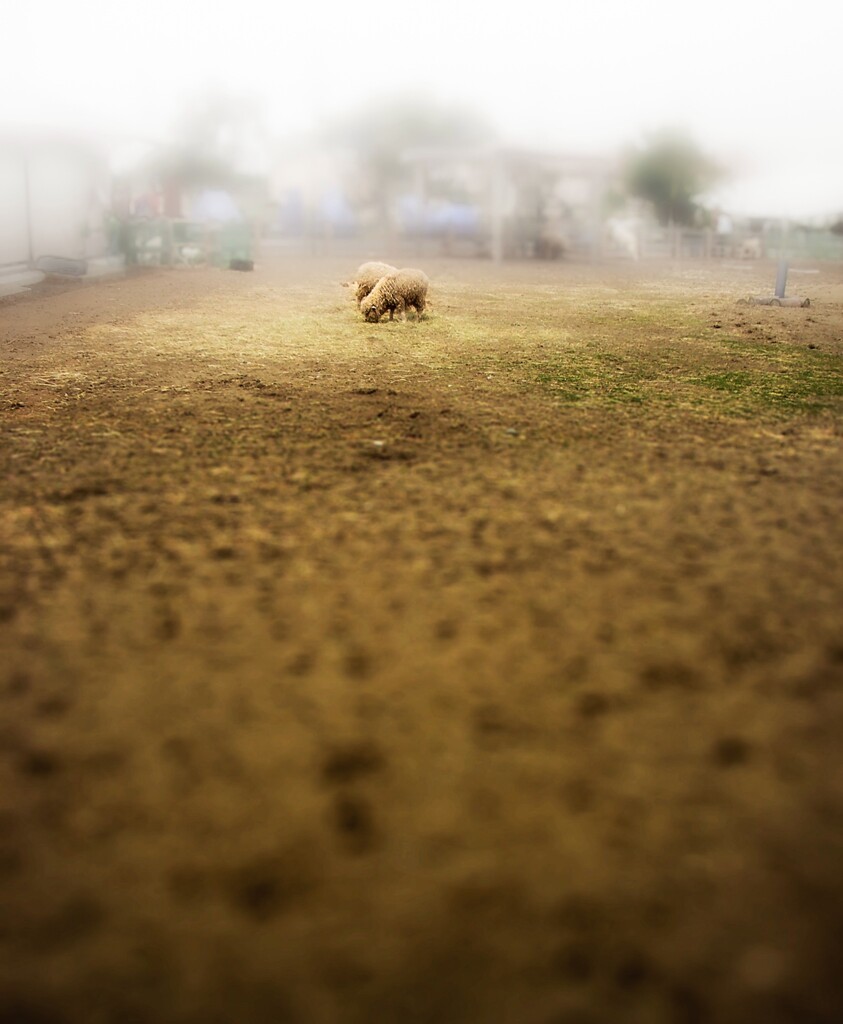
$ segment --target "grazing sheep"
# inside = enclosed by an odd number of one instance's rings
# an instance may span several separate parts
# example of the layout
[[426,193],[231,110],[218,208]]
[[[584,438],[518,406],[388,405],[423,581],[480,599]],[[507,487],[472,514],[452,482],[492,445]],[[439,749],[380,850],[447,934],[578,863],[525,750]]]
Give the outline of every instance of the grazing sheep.
[[405,268],[388,274],[381,278],[366,298],[360,304],[361,311],[368,322],[377,322],[388,309],[390,321],[394,319],[394,313],[398,312],[400,319],[406,319],[405,311],[409,307],[414,307],[419,319],[424,311],[429,279],[420,269]]
[[380,262],[367,262],[360,265],[353,280],[344,284],[354,288],[356,300],[359,307],[365,297],[368,296],[380,279],[385,275],[397,271],[394,266]]

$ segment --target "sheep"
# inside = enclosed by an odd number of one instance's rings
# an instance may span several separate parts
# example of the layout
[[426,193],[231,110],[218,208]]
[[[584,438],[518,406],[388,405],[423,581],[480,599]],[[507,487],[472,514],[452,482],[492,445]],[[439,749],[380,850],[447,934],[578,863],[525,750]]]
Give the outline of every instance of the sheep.
[[360,265],[353,280],[349,282],[344,282],[344,286],[354,287],[356,300],[359,307],[366,296],[368,296],[380,279],[385,275],[396,272],[395,266],[380,262],[367,262]]
[[406,268],[387,274],[381,278],[366,298],[360,304],[361,311],[368,322],[377,322],[388,309],[390,321],[394,319],[394,313],[398,312],[400,319],[406,319],[405,311],[407,307],[414,307],[418,318],[422,317],[429,283],[429,279],[420,269]]

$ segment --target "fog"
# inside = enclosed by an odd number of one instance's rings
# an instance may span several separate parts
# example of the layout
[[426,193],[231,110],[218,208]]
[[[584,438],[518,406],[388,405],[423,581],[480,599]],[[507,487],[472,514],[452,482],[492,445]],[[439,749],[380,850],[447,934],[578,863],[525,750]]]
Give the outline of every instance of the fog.
[[661,0],[633,5],[617,0],[600,0],[578,7],[533,0],[498,7],[430,0],[417,6],[375,2],[363,6],[320,0],[294,7],[247,0],[227,5],[171,0],[118,5],[97,0],[46,0],[36,5],[23,0],[6,0],[0,66],[0,129],[31,127],[86,131],[133,146],[170,140],[179,133],[179,117],[192,99],[213,92],[245,97],[259,110],[264,141],[242,160],[260,172],[274,161],[272,141],[300,137],[388,95],[407,93],[471,109],[490,122],[502,142],[588,154],[610,154],[665,126],[680,126],[730,172],[707,199],[740,215],[830,217],[843,210],[843,134],[839,129],[839,33],[843,20],[839,6],[814,0],[796,6],[776,0],[677,5]]

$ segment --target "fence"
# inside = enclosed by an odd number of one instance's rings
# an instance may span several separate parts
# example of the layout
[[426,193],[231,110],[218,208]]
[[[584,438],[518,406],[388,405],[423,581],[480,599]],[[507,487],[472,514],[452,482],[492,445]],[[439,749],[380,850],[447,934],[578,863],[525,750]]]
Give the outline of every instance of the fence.
[[778,259],[783,255],[792,260],[816,260],[843,261],[843,237],[827,229],[798,226],[783,227],[779,224],[742,225],[727,234],[719,234],[711,230],[682,228],[677,226],[664,227],[644,222],[626,222],[620,225],[609,222],[603,246],[603,255],[610,258],[657,259],[673,260],[688,259],[728,259],[733,260]]

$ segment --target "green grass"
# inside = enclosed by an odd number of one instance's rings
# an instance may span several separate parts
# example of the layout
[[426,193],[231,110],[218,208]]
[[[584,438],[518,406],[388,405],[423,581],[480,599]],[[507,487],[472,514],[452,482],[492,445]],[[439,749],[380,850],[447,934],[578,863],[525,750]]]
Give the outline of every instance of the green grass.
[[740,371],[720,371],[703,375],[697,381],[699,386],[718,392],[737,410],[766,409],[787,412],[814,412],[843,408],[843,361],[839,356],[799,346],[777,344],[773,346],[726,337],[722,340],[724,349],[746,360],[751,365]]
[[723,371],[702,376],[698,381],[702,386],[733,394],[743,394],[752,381],[752,374],[746,371]]
[[808,348],[792,341],[757,341],[714,331],[693,312],[669,301],[606,309],[603,304],[576,308],[576,329],[566,322],[571,342],[549,353],[537,353],[530,386],[540,386],[565,403],[656,405],[664,407],[688,407],[718,415],[751,416],[763,414],[843,412],[843,362],[839,355]]
[[255,370],[265,361],[338,365],[377,367],[383,363],[469,381],[481,373],[496,384],[529,392],[539,390],[566,404],[696,410],[705,414],[743,417],[843,412],[843,364],[839,355],[808,347],[792,328],[798,322],[769,319],[769,331],[779,326],[778,338],[753,339],[713,327],[696,306],[668,294],[655,298],[573,287],[508,286],[490,292],[461,288],[433,306],[422,322],[367,324],[346,297],[326,299],[321,291],[272,295],[272,302],[254,303],[246,296],[227,303],[223,309],[191,309],[143,314],[126,323],[90,329],[109,334],[109,343],[123,346],[129,354],[146,344],[177,353],[196,346],[199,359],[227,360],[233,354]]
[[[537,368],[533,381],[564,402],[686,405],[732,415],[751,415],[756,412],[817,412],[825,410],[843,411],[843,369],[839,357],[791,348],[772,357],[758,345],[743,354],[741,368],[713,368],[717,354],[690,342],[684,354],[667,359],[657,352],[640,347],[632,357],[610,352],[570,351],[563,361],[555,360]],[[724,349],[721,362],[728,365],[734,358]]]
[[553,392],[560,400],[568,402],[599,401],[611,403],[624,403],[641,404],[656,397],[655,393],[661,374],[658,364],[637,358],[628,358],[615,353],[586,350],[574,351],[561,365],[551,365],[541,370],[536,376],[536,381]]
[[666,299],[634,303],[582,294],[568,297],[534,291],[496,303],[486,300],[430,320],[424,333],[434,349],[441,348],[441,369],[457,373],[466,369],[506,378],[528,391],[539,387],[564,404],[654,406],[741,417],[843,411],[843,362],[839,356],[786,341],[755,341],[717,331],[682,303]]

